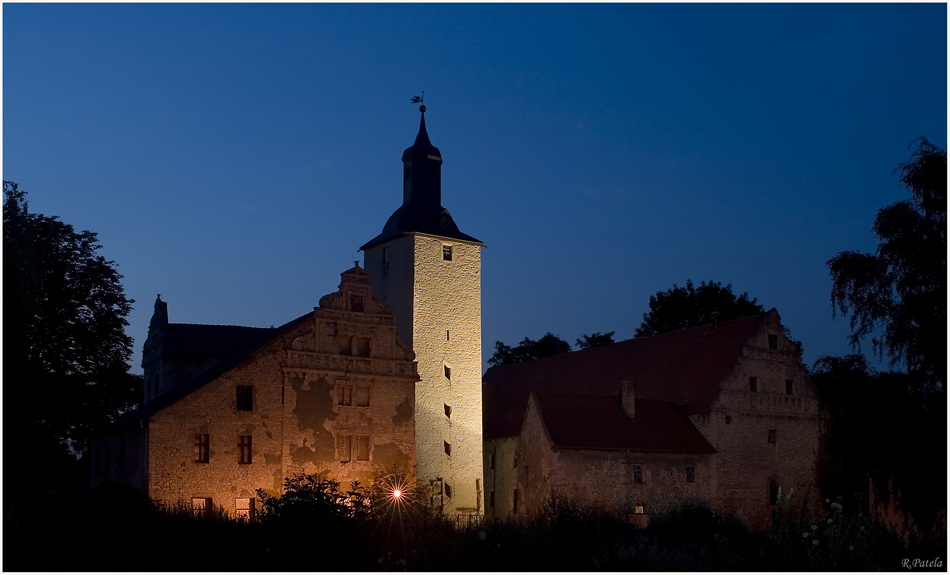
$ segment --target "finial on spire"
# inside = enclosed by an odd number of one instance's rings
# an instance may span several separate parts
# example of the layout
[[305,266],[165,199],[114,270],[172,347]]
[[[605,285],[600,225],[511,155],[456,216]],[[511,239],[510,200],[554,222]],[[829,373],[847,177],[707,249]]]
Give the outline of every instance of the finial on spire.
[[426,110],[424,103],[424,91],[422,91],[422,96],[415,96],[411,99],[411,103],[418,103],[422,104],[420,107],[420,111],[423,115]]

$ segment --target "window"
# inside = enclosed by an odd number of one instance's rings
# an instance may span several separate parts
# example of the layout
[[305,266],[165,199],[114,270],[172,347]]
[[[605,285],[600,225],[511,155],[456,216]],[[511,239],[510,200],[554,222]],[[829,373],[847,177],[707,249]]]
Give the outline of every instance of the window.
[[202,516],[211,512],[213,508],[211,498],[192,498],[191,502],[193,515]]
[[758,384],[757,377],[750,377],[749,380],[749,391],[754,393],[759,391],[758,390]]
[[445,496],[451,499],[452,497],[452,487],[449,483],[444,483]]
[[634,509],[634,513],[637,514],[643,514],[644,512],[644,510],[643,506],[635,506]]
[[354,312],[364,312],[364,300],[362,295],[351,294],[350,299],[350,310]]
[[488,506],[492,508],[494,508],[495,504],[495,493],[494,491],[490,491],[489,495],[489,499]]
[[777,436],[777,430],[769,430],[768,433],[768,443],[773,445],[776,444]]
[[358,386],[356,389],[356,405],[359,407],[368,407],[370,404],[370,388],[366,386]]
[[337,397],[338,405],[345,406],[351,406],[353,403],[353,385],[338,384],[337,389]]
[[495,469],[495,455],[490,453],[489,458],[489,467],[490,471]]
[[450,333],[448,329],[446,332],[446,341],[450,341]]
[[235,507],[236,511],[235,516],[236,518],[245,519],[249,521],[254,518],[255,504],[254,498],[237,498],[235,501]]
[[352,355],[352,350],[350,336],[343,335],[339,335],[337,339],[338,339],[338,347],[340,355],[348,356]]
[[252,436],[248,435],[239,436],[239,464],[252,464]]
[[725,418],[725,423],[727,424],[731,424],[733,420],[732,416],[728,415]]
[[518,490],[514,489],[512,492],[512,512],[517,515],[519,505]]
[[777,350],[778,344],[778,336],[769,334],[768,337],[768,350]]
[[242,411],[251,411],[253,408],[253,386],[237,386],[236,399],[237,410]]
[[195,434],[195,463],[208,463],[210,458],[210,452],[209,448],[210,442],[209,434]]
[[444,374],[446,379],[451,379],[451,369],[448,365],[444,366]]
[[444,441],[444,450],[446,455],[451,456],[451,446],[448,442]]
[[447,417],[451,417],[452,409],[452,407],[446,404],[444,404],[444,412],[446,416]]
[[642,469],[641,465],[633,465],[633,479],[634,483],[641,484],[642,482]]
[[364,338],[356,337],[355,340],[356,348],[355,355],[359,357],[370,357],[370,342],[369,338]]
[[356,443],[356,460],[361,461],[368,461],[370,458],[370,435],[358,435]]
[[794,389],[793,384],[793,380],[791,379],[786,379],[785,382],[785,386],[786,394],[790,394],[789,395],[793,394]]
[[452,245],[443,245],[442,254],[443,252],[443,260],[448,261],[452,260]]
[[686,466],[686,483],[695,483],[695,470],[694,466]]
[[778,487],[776,481],[773,479],[769,481],[768,491],[769,505],[774,506],[778,504]]
[[337,447],[338,457],[341,462],[349,462],[352,458],[352,435],[342,434],[337,437]]

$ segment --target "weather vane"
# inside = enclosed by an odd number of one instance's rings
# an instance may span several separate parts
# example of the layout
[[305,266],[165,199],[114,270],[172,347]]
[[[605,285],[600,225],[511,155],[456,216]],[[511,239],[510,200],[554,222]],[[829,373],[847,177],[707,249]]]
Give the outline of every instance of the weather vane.
[[417,103],[422,104],[420,107],[420,111],[424,113],[425,112],[424,99],[424,91],[422,91],[422,96],[415,96],[411,99],[411,103]]

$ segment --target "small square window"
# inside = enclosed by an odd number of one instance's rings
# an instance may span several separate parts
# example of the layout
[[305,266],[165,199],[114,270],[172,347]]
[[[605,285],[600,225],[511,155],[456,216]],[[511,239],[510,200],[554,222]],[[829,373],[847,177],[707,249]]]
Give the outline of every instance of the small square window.
[[448,366],[444,366],[444,374],[446,379],[451,379],[451,368]]
[[452,487],[450,484],[446,483],[444,485],[445,492],[445,496],[449,498],[452,498]]
[[686,483],[695,483],[695,470],[694,466],[686,466]]
[[790,394],[789,395],[793,394],[794,390],[793,381],[792,379],[787,379],[786,378],[785,383],[786,394]]
[[210,452],[209,448],[210,444],[210,439],[209,434],[195,434],[195,463],[208,463],[210,458]]
[[444,441],[444,451],[446,455],[451,456],[451,446],[448,442]]
[[239,436],[239,464],[252,464],[252,436],[248,435]]
[[634,513],[637,514],[643,514],[644,512],[644,510],[643,506],[635,506],[634,509]]
[[757,377],[750,377],[749,380],[749,391],[754,393],[759,391],[758,390],[758,382]]
[[368,461],[370,458],[370,435],[358,435],[356,443],[356,460],[361,461]]
[[452,407],[446,404],[444,404],[444,412],[446,417],[451,417],[452,409]]
[[778,336],[769,334],[768,337],[768,350],[777,350],[778,346]]
[[768,433],[768,443],[773,445],[776,444],[777,438],[777,430],[769,430]]
[[443,260],[447,261],[451,261],[453,259],[452,250],[452,245],[443,245],[442,251],[443,255]]
[[242,411],[251,411],[253,408],[253,386],[237,386],[236,399],[237,410]]
[[236,498],[235,503],[236,512],[235,514],[236,518],[243,519],[250,521],[254,518],[255,504],[254,498]]
[[731,424],[733,420],[732,416],[728,415],[726,416],[725,417],[725,423],[727,424]]
[[633,479],[634,483],[641,484],[642,482],[642,469],[641,465],[633,465]]

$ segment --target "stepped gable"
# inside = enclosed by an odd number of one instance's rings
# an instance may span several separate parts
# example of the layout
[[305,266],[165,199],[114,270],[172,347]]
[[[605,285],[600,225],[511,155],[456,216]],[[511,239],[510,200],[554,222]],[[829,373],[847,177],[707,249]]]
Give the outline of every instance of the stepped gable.
[[746,345],[765,325],[769,312],[744,318],[696,327],[644,338],[637,338],[613,344],[523,363],[489,368],[483,378],[483,408],[484,436],[486,440],[519,436],[529,394],[533,392],[553,394],[574,394],[616,396],[624,380],[634,382],[637,397],[679,403],[686,402],[685,410],[688,415],[707,412],[720,393],[719,384],[731,374]]
[[649,400],[636,400],[636,417],[629,417],[615,397],[602,396],[532,393],[548,435],[554,447],[565,448],[607,450],[618,449],[645,452],[690,453],[714,453],[715,449],[690,421],[683,407],[673,403]]

